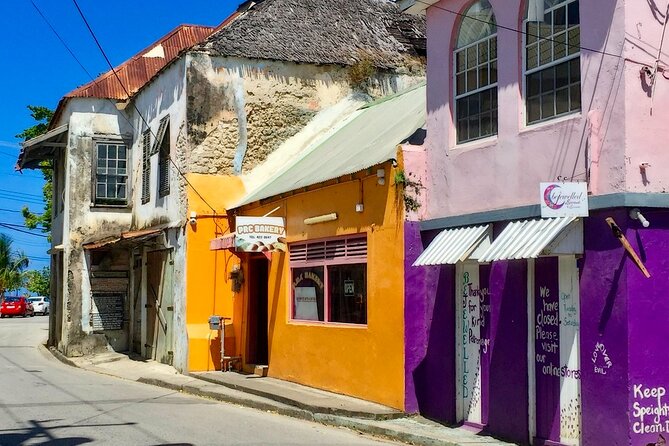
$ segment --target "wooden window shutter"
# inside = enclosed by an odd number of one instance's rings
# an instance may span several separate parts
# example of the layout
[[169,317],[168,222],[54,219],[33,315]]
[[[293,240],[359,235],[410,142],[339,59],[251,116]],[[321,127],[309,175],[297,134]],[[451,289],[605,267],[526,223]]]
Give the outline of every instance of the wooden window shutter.
[[150,199],[150,173],[151,139],[151,133],[150,129],[143,132],[142,147],[142,194],[141,198],[142,204],[148,203]]
[[169,121],[169,117],[165,117],[161,122],[160,126],[162,130],[161,139],[161,143],[159,149],[159,161],[158,184],[158,189],[160,198],[170,193],[170,152],[171,148],[169,128],[170,128]]

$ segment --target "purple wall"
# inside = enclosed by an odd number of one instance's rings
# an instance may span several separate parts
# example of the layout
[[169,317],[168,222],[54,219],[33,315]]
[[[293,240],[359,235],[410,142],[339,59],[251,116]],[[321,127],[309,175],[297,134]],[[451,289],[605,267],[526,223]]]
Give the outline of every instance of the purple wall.
[[437,267],[412,267],[413,263],[437,232],[430,234],[424,243],[421,237],[418,223],[405,221],[405,411],[410,412],[419,412],[424,416],[449,423],[455,421],[455,308],[454,301],[455,277],[454,266]]
[[612,216],[625,231],[628,213],[624,209],[592,213],[591,217],[584,219],[584,233],[585,255],[582,261],[580,284],[580,330],[582,424],[582,444],[586,446],[611,445],[629,445],[628,432],[629,421],[627,415],[628,402],[627,329],[627,269],[630,263],[620,243],[611,233],[605,221],[605,217]]
[[488,421],[487,430],[495,435],[519,442],[528,442],[528,385],[527,332],[528,328],[527,311],[527,263],[523,261],[493,262],[490,275],[491,324],[491,342],[488,411]]
[[[669,360],[667,356],[669,339],[669,210],[640,210],[651,223],[650,228],[644,228],[635,220],[629,220],[626,234],[627,238],[634,247],[651,274],[651,278],[647,279],[630,259],[626,260],[626,276],[628,299],[628,328],[629,386],[626,401],[629,405],[631,445],[635,446],[658,442],[660,432],[642,434],[643,429],[655,430],[660,428],[665,439],[669,441],[669,405],[669,367]],[[660,415],[641,415],[642,410],[652,411],[658,408],[662,411]],[[655,396],[654,389],[658,392]]]

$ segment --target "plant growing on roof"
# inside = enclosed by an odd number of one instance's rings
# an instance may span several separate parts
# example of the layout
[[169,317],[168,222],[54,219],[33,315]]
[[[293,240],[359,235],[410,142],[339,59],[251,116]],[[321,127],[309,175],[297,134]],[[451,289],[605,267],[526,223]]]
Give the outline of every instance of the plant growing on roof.
[[403,200],[406,212],[415,212],[420,208],[420,204],[418,197],[423,186],[420,180],[414,181],[407,176],[404,170],[400,169],[395,172],[394,179],[395,185],[399,190]]
[[370,81],[376,70],[373,57],[369,54],[360,52],[356,63],[349,67],[347,75],[352,88],[365,91],[370,85]]

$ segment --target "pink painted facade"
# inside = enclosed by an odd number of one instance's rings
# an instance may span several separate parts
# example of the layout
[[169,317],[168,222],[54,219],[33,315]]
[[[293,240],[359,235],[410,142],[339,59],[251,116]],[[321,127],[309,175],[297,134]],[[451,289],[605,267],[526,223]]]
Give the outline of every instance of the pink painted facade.
[[[595,51],[581,50],[581,81],[582,111],[534,125],[526,125],[524,96],[523,53],[523,35],[510,30],[523,30],[524,0],[490,0],[498,26],[498,136],[457,145],[453,120],[453,51],[460,18],[450,10],[462,13],[473,3],[469,0],[443,0],[427,8],[428,28],[428,114],[426,148],[425,206],[420,217],[424,220],[529,205],[538,203],[538,184],[543,181],[586,181],[590,167],[590,191],[595,195],[629,192],[661,193],[669,191],[669,151],[666,146],[667,125],[669,119],[669,70],[658,73],[651,116],[651,100],[640,71],[644,65],[654,66],[661,39],[666,1],[580,1],[581,46]],[[667,36],[660,65],[669,66],[669,36]],[[639,167],[641,163],[649,163],[645,176]]]

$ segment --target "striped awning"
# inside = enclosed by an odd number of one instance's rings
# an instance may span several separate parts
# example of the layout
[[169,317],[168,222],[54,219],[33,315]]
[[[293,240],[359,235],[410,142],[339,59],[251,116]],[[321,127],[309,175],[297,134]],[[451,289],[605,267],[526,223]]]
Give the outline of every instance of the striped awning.
[[447,229],[438,234],[435,238],[413,264],[413,266],[423,266],[449,264],[454,264],[460,261],[466,260],[471,254],[482,242],[490,237],[490,224],[487,225]]
[[489,262],[501,260],[536,258],[540,255],[545,254],[544,250],[572,223],[578,219],[577,217],[563,217],[559,218],[545,218],[512,222],[508,225],[491,245],[479,258],[479,262]]

